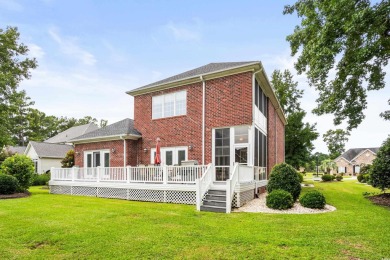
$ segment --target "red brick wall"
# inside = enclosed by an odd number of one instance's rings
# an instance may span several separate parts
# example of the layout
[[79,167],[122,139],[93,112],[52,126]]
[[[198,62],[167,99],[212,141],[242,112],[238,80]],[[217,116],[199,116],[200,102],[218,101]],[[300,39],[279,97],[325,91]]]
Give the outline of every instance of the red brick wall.
[[[80,144],[75,144],[75,165],[80,167],[84,167],[84,151],[103,150],[110,150],[110,167],[123,167],[123,159],[124,145],[123,140],[115,140],[113,141],[107,141],[90,143]],[[126,140],[126,146],[127,154],[126,158],[127,162],[126,163],[127,165],[136,166],[137,164],[137,141],[133,140]],[[115,152],[112,152],[112,148],[115,148]]]
[[206,118],[205,141],[205,157],[206,165],[212,161],[212,129],[215,128],[228,126],[247,125],[252,125],[252,71],[206,81]]
[[[200,82],[176,88],[160,91],[134,97],[134,114],[135,128],[142,133],[142,143],[139,147],[140,155],[140,161],[144,164],[150,164],[150,149],[154,147],[156,138],[160,137],[162,147],[177,146],[184,146],[193,145],[193,150],[188,152],[188,160],[197,160],[200,164],[202,161],[202,83]],[[206,99],[205,160],[206,164],[211,162],[212,149],[211,144],[212,128],[218,127],[231,126],[246,124],[252,124],[252,72],[247,72],[206,81]],[[152,96],[164,94],[178,91],[187,89],[187,114],[183,116],[179,116],[152,120]],[[142,152],[144,148],[148,149],[147,153]]]
[[279,117],[274,107],[270,101],[268,103],[268,117],[267,134],[268,138],[267,142],[268,150],[268,159],[267,170],[268,174],[271,172],[273,165],[284,162],[285,158],[285,127],[283,123]]

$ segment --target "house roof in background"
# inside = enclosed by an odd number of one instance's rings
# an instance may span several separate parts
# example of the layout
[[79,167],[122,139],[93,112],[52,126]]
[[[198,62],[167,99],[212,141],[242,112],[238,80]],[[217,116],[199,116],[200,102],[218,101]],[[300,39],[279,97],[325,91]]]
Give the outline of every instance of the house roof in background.
[[76,126],[70,128],[44,141],[44,142],[49,143],[58,143],[56,144],[63,143],[67,143],[72,139],[77,137],[95,130],[100,129],[97,125],[93,123],[89,123],[84,125]]
[[69,141],[74,142],[78,141],[87,140],[100,139],[106,137],[119,137],[123,135],[127,135],[128,136],[130,135],[140,137],[141,133],[137,131],[134,127],[134,120],[127,118],[125,119],[107,126],[85,134],[77,137]]
[[8,146],[7,148],[10,152],[16,154],[14,153],[20,154],[24,154],[25,149],[26,151],[26,146]]
[[[29,146],[31,145],[39,157],[48,158],[64,158],[66,154],[69,150],[73,149],[73,145],[60,144],[56,144],[41,142],[29,141]],[[25,151],[27,152],[28,147]]]
[[348,150],[338,157],[337,159],[341,158],[345,158],[346,160],[351,161],[358,155],[362,152],[366,150],[369,150],[376,154],[378,152],[379,148],[380,147],[375,147],[377,148],[352,148]]
[[218,72],[249,65],[260,63],[259,61],[247,61],[243,62],[229,62],[211,63],[176,75],[167,78],[156,82],[145,85],[127,92],[129,94],[137,92],[141,90],[144,90],[158,86],[178,81],[200,76],[206,74]]

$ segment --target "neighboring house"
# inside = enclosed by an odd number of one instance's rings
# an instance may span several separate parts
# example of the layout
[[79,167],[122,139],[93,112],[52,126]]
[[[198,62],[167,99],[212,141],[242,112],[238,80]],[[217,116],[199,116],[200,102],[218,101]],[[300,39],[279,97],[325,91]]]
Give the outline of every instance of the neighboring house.
[[373,160],[376,158],[376,154],[380,147],[376,148],[356,148],[350,149],[345,152],[334,160],[337,165],[337,169],[338,173],[354,174],[353,175],[360,173],[360,168],[365,165],[372,164]]
[[30,157],[33,161],[35,166],[36,173],[41,174],[46,173],[44,172],[50,171],[51,167],[62,167],[61,162],[64,157],[69,150],[73,149],[73,145],[55,144],[48,143],[42,142],[38,142],[30,141],[25,151],[25,154]]
[[65,144],[72,144],[68,141],[77,137],[95,130],[100,129],[97,125],[93,123],[72,127],[44,141],[44,142],[48,143]]
[[[251,62],[234,62],[212,63],[127,92],[134,97],[134,120],[127,119],[70,140],[75,144],[75,164],[83,168],[71,170],[64,175],[59,174],[52,177],[51,186],[52,193],[60,193],[123,198],[127,199],[195,204],[199,207],[207,205],[203,196],[215,189],[226,193],[226,210],[230,212],[229,204],[231,201],[228,193],[234,192],[233,204],[238,207],[253,198],[254,194],[264,189],[267,182],[267,175],[275,164],[285,162],[284,135],[286,119],[260,61]],[[161,138],[161,155],[162,167],[153,167],[156,150],[156,138]],[[188,161],[198,162],[199,166],[187,167],[180,164],[188,164]],[[115,174],[109,169],[121,166],[121,169],[115,169]],[[78,179],[78,183],[62,181]],[[202,174],[189,176],[199,170]],[[225,185],[227,181],[232,183],[229,188]],[[84,187],[80,181],[87,181]],[[110,167],[103,170],[97,167]],[[112,180],[105,183],[99,180]],[[120,182],[119,186],[113,183]],[[123,168],[128,165],[133,167]]]
[[13,154],[24,154],[24,152],[26,148],[26,146],[10,146],[6,147],[7,150]]
[[23,153],[29,156],[34,162],[36,173],[41,174],[49,171],[51,167],[61,167],[61,162],[64,157],[69,150],[73,149],[72,145],[69,141],[74,138],[100,128],[95,123],[90,123],[84,125],[72,127],[60,133],[55,136],[48,139],[43,142],[38,142],[30,141],[27,147]]

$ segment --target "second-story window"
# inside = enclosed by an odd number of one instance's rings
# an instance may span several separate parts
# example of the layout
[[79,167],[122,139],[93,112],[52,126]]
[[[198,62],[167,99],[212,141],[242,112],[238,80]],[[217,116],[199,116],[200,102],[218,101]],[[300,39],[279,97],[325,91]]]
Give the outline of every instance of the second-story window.
[[181,115],[186,115],[186,90],[182,91],[152,97],[152,119],[156,119],[160,118],[176,116]]

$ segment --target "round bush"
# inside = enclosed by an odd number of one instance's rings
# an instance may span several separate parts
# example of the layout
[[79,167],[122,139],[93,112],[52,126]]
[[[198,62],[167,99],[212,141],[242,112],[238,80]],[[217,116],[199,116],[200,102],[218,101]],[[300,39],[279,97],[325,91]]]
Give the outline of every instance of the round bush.
[[298,200],[301,190],[301,185],[299,176],[297,171],[290,165],[285,163],[281,163],[274,166],[271,172],[269,181],[267,186],[267,190],[270,194],[273,190],[277,190],[279,189],[284,190],[288,192],[292,195],[294,201]]
[[299,201],[301,205],[308,208],[319,209],[323,209],[326,203],[325,197],[324,196],[321,192],[314,190],[312,190],[302,196]]
[[322,177],[322,181],[327,182],[334,180],[333,179],[332,175],[328,174],[324,174]]
[[358,174],[357,176],[357,180],[362,183],[364,183],[364,175],[362,174]]
[[35,170],[34,169],[34,164],[32,160],[28,157],[24,155],[21,155],[17,154],[13,156],[8,158],[2,163],[1,167],[1,171],[2,173],[14,176],[18,181],[18,190],[20,191],[24,191],[28,189],[30,187],[32,179],[32,176]]
[[302,182],[303,184],[304,179],[304,175],[302,173],[298,173],[299,179],[301,184]]
[[266,203],[267,207],[274,209],[283,210],[291,208],[293,206],[294,202],[292,195],[288,192],[284,190],[274,190],[268,194],[266,198]]
[[0,174],[0,194],[11,194],[15,193],[18,187],[18,182],[16,178],[10,175],[2,174]]
[[337,181],[341,181],[343,178],[343,176],[339,175],[337,175],[336,178]]
[[32,181],[32,186],[39,186],[46,185],[50,180],[50,173],[47,173],[43,174],[33,174]]

